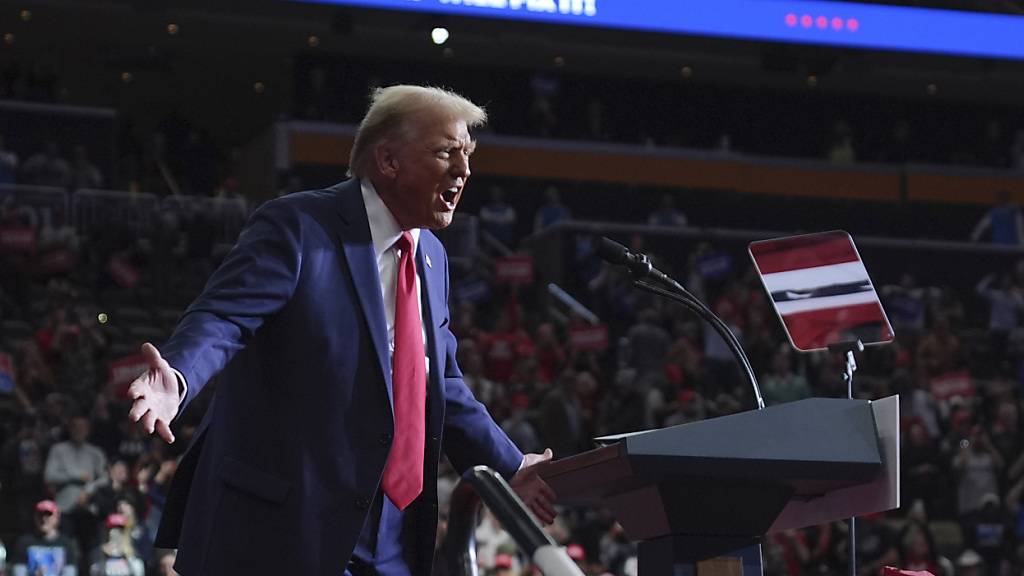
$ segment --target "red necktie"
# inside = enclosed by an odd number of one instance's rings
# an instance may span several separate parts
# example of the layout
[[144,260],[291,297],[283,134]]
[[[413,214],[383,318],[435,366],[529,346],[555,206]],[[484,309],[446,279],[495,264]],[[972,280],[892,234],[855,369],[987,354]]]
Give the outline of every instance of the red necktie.
[[426,378],[422,324],[416,292],[416,271],[411,234],[406,230],[394,246],[400,251],[397,276],[394,328],[394,350],[392,362],[394,437],[382,481],[383,491],[400,510],[404,509],[422,492],[424,457]]

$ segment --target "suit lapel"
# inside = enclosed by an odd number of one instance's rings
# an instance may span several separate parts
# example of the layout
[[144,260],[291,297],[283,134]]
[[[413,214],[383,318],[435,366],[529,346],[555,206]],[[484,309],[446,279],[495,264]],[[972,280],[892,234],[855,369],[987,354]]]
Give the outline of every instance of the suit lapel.
[[427,259],[440,260],[431,255],[426,245],[428,241],[425,235],[430,233],[424,230],[421,234],[416,257],[416,264],[420,279],[421,293],[421,307],[427,339],[426,345],[431,367],[428,376],[428,396],[429,412],[427,429],[429,434],[431,430],[439,430],[443,416],[444,398],[442,382],[446,368],[443,364],[446,360],[439,348],[440,342],[436,321],[444,318],[444,312],[436,306],[433,290],[437,289],[438,273],[425,263]]
[[361,308],[365,316],[376,353],[385,382],[390,403],[392,403],[392,377],[389,360],[385,311],[375,253],[359,182],[356,178],[337,186],[338,211],[341,222],[339,229],[339,236]]

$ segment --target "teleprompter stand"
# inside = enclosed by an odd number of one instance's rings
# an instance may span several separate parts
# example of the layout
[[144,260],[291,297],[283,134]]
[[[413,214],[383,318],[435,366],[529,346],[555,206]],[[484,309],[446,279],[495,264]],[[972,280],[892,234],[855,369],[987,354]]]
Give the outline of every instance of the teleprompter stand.
[[[864,344],[859,340],[835,343],[828,346],[830,352],[841,355],[845,362],[843,377],[847,387],[848,399],[853,399],[853,375],[857,368],[855,353],[864,351]],[[849,520],[849,546],[850,576],[857,576],[856,518],[854,515]]]

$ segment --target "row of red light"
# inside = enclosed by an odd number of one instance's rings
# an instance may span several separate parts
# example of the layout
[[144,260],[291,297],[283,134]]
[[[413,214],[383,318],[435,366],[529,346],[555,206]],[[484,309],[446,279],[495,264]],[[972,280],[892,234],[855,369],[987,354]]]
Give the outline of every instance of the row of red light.
[[816,26],[819,29],[826,29],[830,27],[834,30],[839,31],[845,29],[852,32],[856,32],[859,28],[859,21],[854,18],[843,19],[837,16],[830,19],[822,15],[815,17],[809,14],[804,14],[800,16],[794,13],[788,13],[785,17],[785,22],[787,26],[792,27],[800,26],[808,29]]

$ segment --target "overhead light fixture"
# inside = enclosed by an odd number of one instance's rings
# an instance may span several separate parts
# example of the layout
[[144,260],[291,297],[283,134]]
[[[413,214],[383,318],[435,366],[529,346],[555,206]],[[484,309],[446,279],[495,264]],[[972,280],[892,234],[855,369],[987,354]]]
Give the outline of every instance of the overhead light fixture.
[[121,73],[120,78],[123,83],[127,84],[132,82],[133,80],[133,75],[131,72],[125,71]]
[[691,66],[686,65],[682,67],[680,72],[683,78],[691,78],[693,74],[693,70]]
[[169,35],[177,35],[179,31],[179,26],[174,23],[170,23],[166,25],[166,30]]
[[27,22],[31,20],[32,18],[32,13],[31,11],[27,9],[22,9],[19,14],[22,21]]
[[320,44],[320,38],[316,35],[309,35],[307,39],[307,43],[309,47],[314,48],[318,47]]
[[254,83],[253,87],[253,91],[258,94],[262,94],[265,92],[265,88],[266,88],[264,83],[260,81],[258,81]]
[[13,45],[15,41],[15,35],[12,33],[8,32],[3,35],[3,40],[6,45]]
[[430,35],[433,43],[437,45],[441,45],[445,43],[449,38],[450,34],[447,28],[443,27],[434,27],[431,31]]

